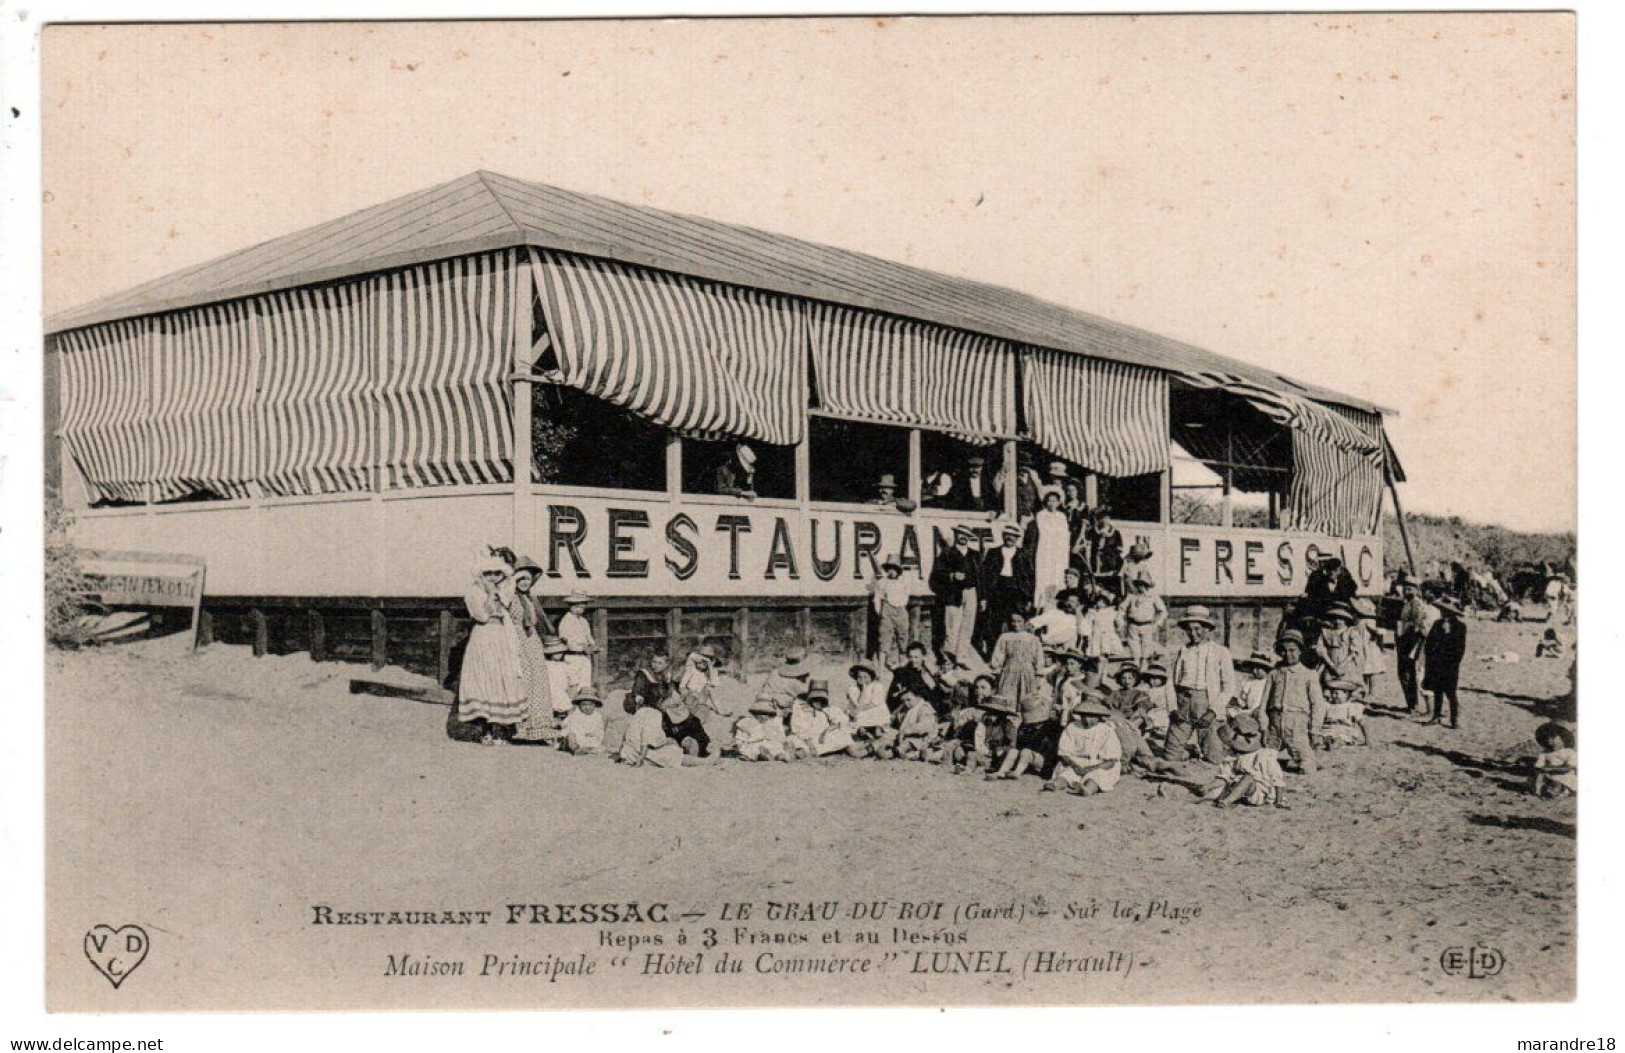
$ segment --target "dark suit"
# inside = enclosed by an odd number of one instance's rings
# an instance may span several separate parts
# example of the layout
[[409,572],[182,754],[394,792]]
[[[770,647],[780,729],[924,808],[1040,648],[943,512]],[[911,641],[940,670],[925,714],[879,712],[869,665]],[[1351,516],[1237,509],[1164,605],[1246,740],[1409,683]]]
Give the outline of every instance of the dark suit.
[[1004,576],[1005,549],[995,547],[983,556],[978,596],[979,602],[986,605],[977,626],[978,646],[984,657],[989,654],[999,635],[1007,629],[1010,615],[1016,611],[1025,609],[1031,602],[1034,592],[1035,570],[1031,554],[1026,548],[1014,548],[1012,574]]
[[1441,617],[1429,631],[1424,644],[1425,669],[1422,686],[1423,690],[1434,693],[1435,706],[1431,719],[1442,722],[1448,705],[1450,727],[1459,727],[1459,705],[1457,697],[1460,667],[1465,656],[1467,627],[1459,618]]
[[[945,647],[956,652],[963,648],[965,640],[973,635],[976,613],[975,606],[980,575],[977,551],[969,549],[962,553],[956,546],[937,551],[928,583],[933,595],[932,640],[934,651],[940,655]],[[961,629],[966,617],[970,619],[971,629]],[[972,605],[969,610],[965,609],[967,599]]]

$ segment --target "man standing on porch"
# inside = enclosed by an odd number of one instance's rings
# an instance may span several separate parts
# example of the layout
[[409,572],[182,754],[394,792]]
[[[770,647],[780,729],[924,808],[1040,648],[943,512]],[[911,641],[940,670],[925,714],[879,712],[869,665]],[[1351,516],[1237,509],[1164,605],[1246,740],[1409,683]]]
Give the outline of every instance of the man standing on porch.
[[952,546],[937,553],[928,583],[933,595],[933,646],[939,661],[944,651],[951,651],[963,661],[970,661],[975,652],[974,640],[978,598],[979,567],[971,546],[976,534],[970,527],[959,525],[954,528]]

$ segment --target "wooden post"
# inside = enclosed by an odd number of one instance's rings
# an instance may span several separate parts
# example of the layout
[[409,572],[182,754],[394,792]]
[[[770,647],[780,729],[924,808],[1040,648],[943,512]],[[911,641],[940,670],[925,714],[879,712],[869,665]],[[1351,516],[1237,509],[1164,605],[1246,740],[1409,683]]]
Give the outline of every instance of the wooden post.
[[681,437],[675,433],[668,433],[666,445],[666,487],[669,499],[675,503],[680,501],[683,493],[683,451]]
[[908,435],[908,466],[907,497],[918,509],[923,493],[922,464],[922,442],[920,429],[910,429]]
[[212,612],[204,608],[199,614],[198,633],[198,646],[210,646],[214,641],[214,632]]
[[1003,442],[1003,512],[1005,517],[1013,520],[1017,518],[1018,506],[1017,496],[1019,487],[1018,473],[1019,469],[1018,442],[1012,439]]
[[450,681],[451,673],[450,663],[454,640],[455,620],[450,610],[441,609],[438,616],[437,635],[437,683],[443,687]]
[[309,649],[312,660],[318,662],[325,661],[327,657],[324,620],[319,610],[312,608],[307,611],[308,628],[310,645]]
[[371,665],[373,669],[380,669],[388,663],[388,640],[387,619],[382,609],[374,608],[371,612]]
[[811,608],[804,606],[797,609],[797,622],[802,647],[810,652],[812,643]]
[[866,620],[867,612],[865,607],[860,605],[851,609],[849,613],[849,656],[861,658],[864,654],[866,641]]
[[[532,357],[537,335],[533,330],[531,269],[521,263],[516,269],[508,311],[512,323],[512,414],[511,455],[513,488],[510,533],[512,547],[517,553],[528,554],[534,550],[534,518],[530,501],[533,461],[533,378],[531,374]],[[517,259],[524,259],[525,250],[520,248]]]
[[679,643],[682,632],[682,609],[678,607],[669,607],[667,611],[666,624],[666,651],[669,661],[675,664],[680,660]]
[[804,507],[810,502],[810,432],[811,422],[809,418],[808,425],[808,433],[795,448],[795,482],[797,502]]
[[744,656],[749,652],[750,644],[750,609],[745,607],[735,609],[734,616],[735,657],[738,670],[743,673]]
[[609,657],[608,609],[599,605],[592,613],[594,638],[599,650],[597,654],[592,656],[593,666],[593,687],[601,693],[604,689],[606,680],[605,673]]
[[268,654],[268,626],[266,616],[262,610],[256,608],[251,611],[251,618],[253,629],[253,655],[258,658]]
[[[1395,480],[1393,474],[1387,443],[1384,439],[1384,448],[1383,467],[1385,480],[1394,502],[1396,519],[1406,554],[1406,561],[1410,574],[1414,577],[1417,573],[1413,552]],[[1378,529],[1381,526],[1379,516]]]

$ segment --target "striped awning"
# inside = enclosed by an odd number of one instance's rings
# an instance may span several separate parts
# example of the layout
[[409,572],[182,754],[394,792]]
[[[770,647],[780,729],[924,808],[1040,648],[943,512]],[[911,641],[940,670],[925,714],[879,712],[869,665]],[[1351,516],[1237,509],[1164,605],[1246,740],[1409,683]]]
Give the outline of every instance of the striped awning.
[[807,396],[806,356],[808,324],[805,310],[793,299],[745,288],[719,284],[594,258],[530,249],[536,292],[558,365],[557,380],[684,434],[708,437],[737,437],[778,445],[797,445],[805,436]]
[[1374,534],[1377,530],[1384,482],[1380,468],[1366,456],[1320,441],[1307,433],[1294,430],[1293,436],[1293,470],[1282,512],[1282,524],[1285,529],[1349,537]]
[[256,319],[251,308],[242,301],[196,308],[147,321],[153,326],[150,360],[152,389],[149,442],[151,479],[154,501],[173,500],[202,492],[232,498],[249,496],[249,485],[256,475],[257,448],[252,405],[258,376]]
[[984,443],[1016,434],[1015,394],[1018,354],[1014,345],[985,336],[876,313],[825,304],[813,304],[812,361],[821,409],[862,420],[943,431],[966,441]]
[[263,329],[259,398],[256,403],[259,447],[263,454],[259,481],[267,493],[279,496],[369,490],[376,411],[372,395],[375,348],[368,282],[274,293],[256,302]]
[[511,386],[515,341],[530,344],[529,282],[525,267],[515,252],[457,258],[376,277],[371,294],[378,304],[378,377],[380,463],[391,488],[511,481]]
[[54,348],[59,352],[61,405],[60,439],[82,473],[91,501],[145,501],[151,473],[148,433],[151,322],[144,318],[70,331],[54,338]]
[[1231,374],[1212,372],[1186,372],[1177,374],[1178,379],[1198,388],[1222,391],[1243,399],[1264,414],[1295,431],[1305,432],[1318,441],[1366,456],[1380,465],[1382,450],[1379,440],[1328,406],[1278,390],[1270,389]]
[[509,383],[517,340],[529,341],[528,268],[520,270],[513,250],[437,262],[337,285],[315,286],[63,333],[53,338],[61,369],[61,436],[94,501],[166,501],[195,496],[301,495],[371,490],[376,468],[386,488],[508,481],[511,477]]
[[1099,474],[1127,477],[1162,471],[1170,464],[1167,374],[1133,365],[1043,349],[1033,349],[1023,371],[1025,416],[1034,441],[1049,451]]

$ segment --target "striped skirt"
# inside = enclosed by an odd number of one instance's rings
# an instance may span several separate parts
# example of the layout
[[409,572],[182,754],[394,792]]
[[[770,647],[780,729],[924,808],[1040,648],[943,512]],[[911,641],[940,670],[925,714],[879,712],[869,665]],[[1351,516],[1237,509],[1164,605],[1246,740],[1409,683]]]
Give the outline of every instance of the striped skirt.
[[518,633],[509,623],[492,621],[474,626],[465,652],[461,669],[459,696],[459,718],[464,721],[482,719],[495,724],[518,725],[524,717],[527,693],[522,646]]

